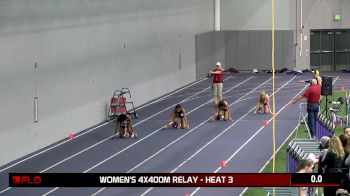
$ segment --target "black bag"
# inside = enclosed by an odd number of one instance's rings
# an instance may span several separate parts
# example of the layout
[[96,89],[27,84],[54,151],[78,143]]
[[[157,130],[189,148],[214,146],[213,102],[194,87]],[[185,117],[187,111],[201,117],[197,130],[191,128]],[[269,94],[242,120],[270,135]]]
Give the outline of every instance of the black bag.
[[286,68],[284,68],[280,70],[280,73],[283,73],[288,71],[288,69]]

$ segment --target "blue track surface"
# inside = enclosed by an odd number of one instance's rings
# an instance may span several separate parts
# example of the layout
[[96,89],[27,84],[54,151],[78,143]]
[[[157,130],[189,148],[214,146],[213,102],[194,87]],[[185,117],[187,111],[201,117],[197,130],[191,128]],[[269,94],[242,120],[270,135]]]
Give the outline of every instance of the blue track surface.
[[[213,111],[213,105],[210,78],[199,81],[161,99],[138,110],[139,119],[134,120],[135,127],[140,139],[110,139],[115,127],[114,122],[104,123],[94,128],[82,131],[80,136],[72,140],[66,139],[0,168],[0,195],[91,195],[97,192],[97,195],[185,195],[185,193],[200,195],[239,195],[245,188],[151,188],[53,188],[8,188],[8,173],[15,172],[124,172],[134,173],[143,172],[149,173],[156,172],[188,172],[192,173],[201,172],[225,172],[229,173],[242,172],[259,172],[272,155],[272,137],[271,126],[263,127],[263,121],[271,119],[271,115],[252,115],[252,110],[255,105],[258,93],[263,90],[271,94],[271,74],[236,74],[225,77],[224,88],[224,99],[232,104],[230,108],[233,116],[233,122],[207,122]],[[307,74],[299,76],[281,74],[276,77],[276,111],[279,112],[276,127],[276,137],[277,147],[281,145],[298,123],[299,108],[297,105],[286,105],[293,97],[302,92],[307,85],[298,81],[312,77]],[[187,112],[190,126],[189,130],[172,129],[162,130],[174,105],[182,101]],[[350,84],[348,75],[332,73],[333,76],[340,75],[339,79],[334,86],[335,90],[342,86],[349,88]],[[228,160],[227,167],[220,170],[220,160]]]

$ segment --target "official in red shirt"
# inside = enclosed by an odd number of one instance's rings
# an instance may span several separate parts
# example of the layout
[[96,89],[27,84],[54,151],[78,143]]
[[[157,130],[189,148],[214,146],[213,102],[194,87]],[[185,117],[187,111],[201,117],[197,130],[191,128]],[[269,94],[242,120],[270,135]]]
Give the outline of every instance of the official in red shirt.
[[312,138],[315,138],[316,120],[317,116],[319,112],[319,106],[321,94],[321,85],[317,84],[317,80],[316,79],[312,79],[311,81],[311,85],[310,86],[303,95],[300,95],[290,102],[294,104],[298,101],[304,98],[308,99],[307,100],[308,124],[309,130],[310,130],[310,134]]
[[216,69],[210,72],[213,76],[213,85],[214,101],[215,105],[219,105],[217,104],[222,100],[222,96],[223,80],[223,71],[224,71],[222,67],[220,62],[217,62],[216,65]]

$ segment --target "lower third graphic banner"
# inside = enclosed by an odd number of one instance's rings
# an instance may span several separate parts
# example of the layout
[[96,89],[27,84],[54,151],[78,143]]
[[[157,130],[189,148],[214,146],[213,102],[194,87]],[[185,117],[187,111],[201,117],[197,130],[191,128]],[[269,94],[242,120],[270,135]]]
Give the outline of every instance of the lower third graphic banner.
[[12,187],[262,187],[266,186],[271,187],[309,186],[340,186],[340,181],[338,176],[321,174],[263,174],[245,173],[241,174],[235,173],[221,173],[219,174],[205,173],[128,173],[128,174],[122,173],[9,173],[9,186]]

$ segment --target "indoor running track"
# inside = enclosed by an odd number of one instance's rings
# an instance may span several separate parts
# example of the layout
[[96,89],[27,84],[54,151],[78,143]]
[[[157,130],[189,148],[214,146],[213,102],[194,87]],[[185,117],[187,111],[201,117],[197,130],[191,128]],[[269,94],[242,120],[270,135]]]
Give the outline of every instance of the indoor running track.
[[[205,173],[222,172],[228,173],[245,172],[259,172],[270,158],[272,154],[272,136],[270,122],[267,127],[263,126],[264,120],[271,121],[271,115],[252,115],[258,93],[264,90],[271,95],[272,83],[271,74],[248,74],[242,73],[225,76],[223,96],[231,104],[232,122],[207,122],[213,111],[211,80],[206,78],[198,80],[173,92],[138,108],[139,119],[134,120],[134,127],[141,139],[111,139],[115,126],[115,122],[105,122],[83,131],[78,134],[71,140],[67,138],[54,144],[8,164],[0,168],[0,195],[134,195],[185,195],[186,193],[194,195],[240,195],[244,188],[117,188],[21,188],[8,188],[8,172],[46,172],[50,173],[72,172],[141,173],[154,173],[168,172],[182,173],[186,172],[193,173],[201,172]],[[306,74],[300,76],[277,74],[276,79],[276,111],[278,115],[276,127],[276,136],[277,148],[281,145],[291,133],[297,125],[299,113],[299,105],[287,105],[289,101],[298,94],[304,91],[307,85],[298,81],[305,79],[309,79],[312,75]],[[181,103],[186,109],[190,126],[190,130],[172,129],[162,130],[175,104]],[[349,89],[349,78],[347,74],[332,73],[333,77],[340,76],[334,85],[334,89],[344,86]],[[227,168],[219,168],[221,160],[227,160]]]

